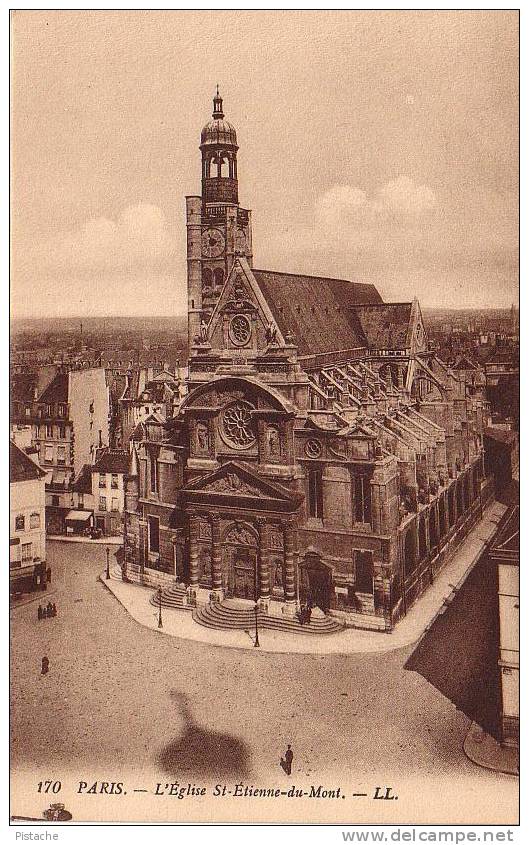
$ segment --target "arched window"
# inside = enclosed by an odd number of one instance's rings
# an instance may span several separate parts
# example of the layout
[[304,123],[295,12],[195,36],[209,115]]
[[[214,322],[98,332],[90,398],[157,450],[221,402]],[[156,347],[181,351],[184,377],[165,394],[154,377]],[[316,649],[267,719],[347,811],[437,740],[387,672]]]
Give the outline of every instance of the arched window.
[[218,177],[224,178],[229,176],[229,163],[228,159],[225,155],[219,154],[218,165]]
[[452,527],[455,523],[456,519],[455,508],[455,489],[453,485],[449,490],[448,497],[449,523],[449,526]]
[[438,533],[436,515],[434,506],[430,509],[429,520],[429,532],[430,548],[437,545],[439,540]]
[[480,486],[480,469],[479,464],[475,466],[473,474],[473,497],[474,499],[479,496]]
[[419,559],[421,560],[425,557],[427,552],[426,531],[426,526],[425,519],[421,518],[419,521]]
[[217,267],[214,271],[213,275],[214,277],[214,282],[215,286],[222,286],[224,282],[224,272],[222,268],[221,267]]
[[457,513],[459,518],[463,514],[465,509],[464,498],[463,483],[462,479],[458,481],[457,500]]
[[405,538],[404,551],[404,558],[405,574],[408,575],[414,571],[417,565],[416,554],[416,546],[413,528],[407,531]]
[[464,487],[464,504],[465,510],[469,510],[471,498],[470,475],[465,476]]
[[439,500],[439,534],[442,538],[446,532],[446,518],[445,497],[441,496]]
[[211,287],[213,284],[213,274],[211,269],[205,266],[202,271],[202,279],[203,287]]

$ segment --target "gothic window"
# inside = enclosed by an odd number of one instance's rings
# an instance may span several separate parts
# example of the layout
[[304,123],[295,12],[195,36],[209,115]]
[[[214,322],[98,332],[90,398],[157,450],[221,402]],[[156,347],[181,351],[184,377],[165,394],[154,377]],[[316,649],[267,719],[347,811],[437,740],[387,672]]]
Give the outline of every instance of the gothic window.
[[211,269],[205,266],[202,271],[202,280],[203,288],[207,288],[212,286],[213,282],[213,274]]
[[445,503],[445,497],[441,496],[439,503],[439,533],[442,538],[446,532],[446,526]]
[[231,319],[229,330],[229,336],[233,343],[238,346],[243,346],[247,344],[251,337],[251,325],[249,320],[244,314],[237,314]]
[[308,473],[308,485],[309,495],[308,497],[309,511],[310,518],[323,519],[323,493],[322,470],[317,467],[310,467]]
[[453,487],[449,490],[448,497],[449,523],[451,528],[454,524],[456,519],[455,510],[455,488]]
[[436,546],[438,542],[438,535],[435,508],[432,507],[430,511],[429,518],[429,530],[430,546]]
[[224,272],[222,268],[221,267],[217,267],[214,271],[214,282],[215,286],[222,286],[224,281]]
[[159,518],[152,516],[148,516],[148,536],[149,552],[155,553],[159,553],[160,546],[159,545]]
[[150,487],[151,493],[158,493],[158,468],[157,463],[156,456],[152,455],[150,457]]
[[354,477],[353,482],[353,497],[354,519],[355,523],[371,523],[371,489],[370,480],[367,476],[359,475]]
[[422,560],[426,555],[427,550],[426,537],[426,525],[424,519],[420,519],[419,524],[419,559]]
[[415,550],[415,543],[413,533],[413,529],[409,529],[405,537],[404,554],[405,575],[410,575],[415,569],[417,564]]
[[238,449],[244,449],[253,445],[255,441],[255,437],[254,428],[251,416],[251,406],[247,403],[243,401],[238,401],[228,406],[224,411],[222,418],[222,430],[223,436],[228,445]]

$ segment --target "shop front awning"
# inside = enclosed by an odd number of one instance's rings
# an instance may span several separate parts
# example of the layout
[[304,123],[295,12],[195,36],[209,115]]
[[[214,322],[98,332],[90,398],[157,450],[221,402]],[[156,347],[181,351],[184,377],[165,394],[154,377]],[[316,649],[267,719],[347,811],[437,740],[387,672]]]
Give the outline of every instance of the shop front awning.
[[91,519],[93,515],[91,511],[79,510],[70,510],[68,514],[66,515],[65,520],[67,522],[86,523]]

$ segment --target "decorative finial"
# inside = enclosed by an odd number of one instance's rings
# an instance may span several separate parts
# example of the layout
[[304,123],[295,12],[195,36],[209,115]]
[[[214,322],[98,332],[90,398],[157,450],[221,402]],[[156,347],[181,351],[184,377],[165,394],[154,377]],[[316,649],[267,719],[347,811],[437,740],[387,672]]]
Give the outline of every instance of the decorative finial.
[[219,86],[217,82],[216,89],[216,94],[213,101],[214,108],[213,115],[213,119],[221,119],[224,117],[223,108],[223,103],[221,95],[220,97]]

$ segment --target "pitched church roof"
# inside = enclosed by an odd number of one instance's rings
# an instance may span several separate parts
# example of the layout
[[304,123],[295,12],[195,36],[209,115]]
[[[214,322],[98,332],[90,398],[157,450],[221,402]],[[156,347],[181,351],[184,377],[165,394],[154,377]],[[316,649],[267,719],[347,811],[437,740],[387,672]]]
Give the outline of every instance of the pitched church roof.
[[38,401],[42,403],[52,404],[55,403],[68,403],[68,372],[59,372],[50,383],[41,395]]
[[413,302],[403,303],[381,303],[375,304],[361,304],[355,307],[355,311],[366,338],[368,347],[372,349],[403,349],[408,345],[407,340]]
[[374,285],[343,280],[252,269],[253,274],[283,336],[289,332],[293,333],[300,355],[308,355],[366,346],[366,338],[354,309],[357,305],[382,303],[381,297]]
[[10,483],[16,482],[40,479],[47,474],[32,460],[12,441],[10,441]]

